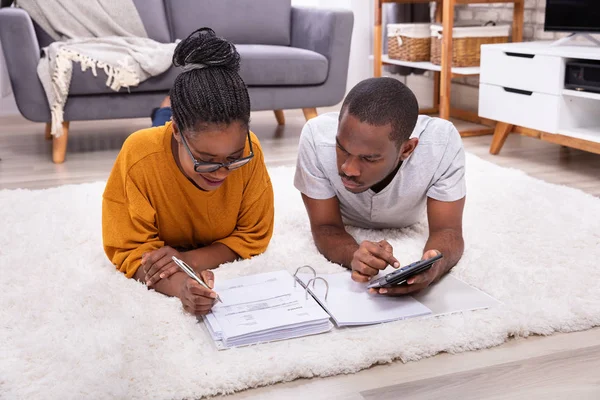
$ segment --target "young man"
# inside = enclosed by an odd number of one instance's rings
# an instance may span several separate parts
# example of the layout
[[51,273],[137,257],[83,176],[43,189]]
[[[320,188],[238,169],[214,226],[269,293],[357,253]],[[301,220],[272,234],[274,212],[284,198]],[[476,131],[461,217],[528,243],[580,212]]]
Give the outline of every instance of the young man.
[[325,114],[311,120],[305,125],[301,137],[294,185],[300,191],[309,216],[313,235],[317,248],[329,260],[351,269],[354,281],[366,282],[390,264],[396,268],[400,266],[392,247],[387,241],[358,243],[345,229],[344,224],[365,228],[378,229],[407,227],[422,220],[426,211],[429,227],[429,236],[423,251],[423,259],[431,258],[441,251],[444,257],[429,270],[410,279],[407,286],[377,290],[379,294],[400,295],[421,290],[439,279],[459,261],[463,253],[462,218],[466,192],[465,181],[464,152],[460,135],[451,123],[441,119],[418,115],[418,103],[413,93],[403,83],[391,78],[372,78],[361,82],[351,90],[344,102],[340,113]]

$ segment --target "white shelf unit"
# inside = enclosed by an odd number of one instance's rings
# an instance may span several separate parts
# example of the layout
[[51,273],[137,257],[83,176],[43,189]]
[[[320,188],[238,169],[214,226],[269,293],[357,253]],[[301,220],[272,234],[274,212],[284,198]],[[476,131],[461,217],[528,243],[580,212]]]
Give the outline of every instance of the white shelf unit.
[[580,91],[568,89],[564,89],[562,93],[567,96],[578,97],[596,100],[600,100],[600,93],[596,93],[583,91]]
[[[441,71],[442,69],[440,65],[437,65],[430,62],[414,62],[392,59],[391,60],[387,54],[382,56],[382,64],[396,65],[410,67],[424,70],[437,71]],[[467,76],[472,75],[479,75],[480,71],[480,67],[452,67],[451,70],[452,74],[457,75],[463,75]]]
[[600,124],[599,126],[587,128],[576,128],[559,130],[558,134],[570,137],[600,144]]
[[[479,125],[472,129],[458,129],[462,137],[485,135],[492,133],[495,129],[489,125],[487,121],[482,119],[473,111],[451,107],[452,78],[460,76],[479,75],[480,67],[470,68],[452,68],[452,61],[455,48],[453,37],[455,30],[454,20],[457,13],[456,7],[471,4],[509,3],[513,5],[512,32],[512,42],[523,42],[523,25],[526,0],[372,0],[375,6],[373,36],[373,72],[375,77],[382,76],[382,66],[386,64],[412,67],[432,71],[433,79],[433,107],[421,111],[427,114],[438,114],[440,118],[448,120],[452,118],[470,122]],[[442,25],[443,37],[441,44],[441,67],[428,62],[416,64],[389,59],[384,53],[382,29],[384,23],[383,14],[383,6],[387,3],[405,4],[426,3],[435,3],[435,11],[431,21]]]
[[479,105],[479,116],[500,122],[496,127],[490,150],[491,154],[498,154],[508,134],[514,131],[554,143],[600,154],[600,93],[565,89],[564,85],[567,63],[572,60],[600,60],[600,46],[579,45],[575,46],[552,46],[550,42],[531,42],[488,45],[483,45],[481,51],[481,63]]

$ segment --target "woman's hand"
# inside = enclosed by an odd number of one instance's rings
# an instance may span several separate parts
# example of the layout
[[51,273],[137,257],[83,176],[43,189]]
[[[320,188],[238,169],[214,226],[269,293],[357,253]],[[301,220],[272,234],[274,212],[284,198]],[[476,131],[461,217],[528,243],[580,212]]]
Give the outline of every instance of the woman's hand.
[[172,259],[172,255],[184,261],[189,265],[189,263],[186,259],[185,253],[181,253],[169,246],[165,246],[160,249],[143,254],[141,267],[145,273],[144,281],[148,287],[151,287],[161,279],[167,278],[179,270],[179,268]]
[[197,283],[194,279],[190,278],[186,279],[183,283],[180,290],[179,297],[185,310],[190,313],[196,315],[206,315],[211,309],[215,302],[217,295],[212,289],[214,286],[214,276],[213,271],[205,270],[200,273],[200,278],[208,285],[210,289],[204,287]]

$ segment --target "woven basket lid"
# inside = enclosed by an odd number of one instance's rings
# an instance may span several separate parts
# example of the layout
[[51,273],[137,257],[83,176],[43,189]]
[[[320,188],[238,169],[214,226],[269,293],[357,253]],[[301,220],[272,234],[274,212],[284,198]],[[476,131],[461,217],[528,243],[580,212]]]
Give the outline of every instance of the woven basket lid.
[[[510,25],[466,25],[462,26],[454,26],[452,33],[453,38],[483,37],[500,37],[509,35]],[[442,35],[443,27],[442,25],[435,24],[431,26],[431,36],[437,37]]]
[[414,38],[427,38],[431,36],[430,28],[431,24],[427,23],[406,23],[404,24],[388,24],[387,26],[388,34],[387,32],[388,37],[402,36]]

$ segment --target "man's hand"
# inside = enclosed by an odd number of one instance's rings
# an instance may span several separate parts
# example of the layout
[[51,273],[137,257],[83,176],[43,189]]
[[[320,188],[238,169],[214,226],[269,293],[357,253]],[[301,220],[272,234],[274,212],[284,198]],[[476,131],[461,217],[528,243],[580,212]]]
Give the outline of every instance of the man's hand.
[[383,240],[379,242],[364,241],[360,244],[359,249],[354,252],[351,264],[352,270],[352,280],[359,282],[367,282],[381,270],[385,269],[388,265],[392,265],[395,269],[401,265],[393,255],[393,248],[387,241]]
[[[217,295],[213,290],[206,289],[191,278],[187,278],[183,283],[180,289],[179,297],[185,310],[190,313],[196,315],[206,315],[211,309],[215,302]],[[205,270],[200,273],[200,278],[212,289],[214,286],[214,275],[212,271]]]
[[148,287],[150,287],[157,283],[160,279],[167,278],[179,270],[179,268],[172,259],[172,255],[187,262],[182,253],[169,246],[165,246],[157,250],[142,254],[142,260],[141,267],[145,273],[144,281]]
[[[430,269],[420,274],[414,276],[407,280],[407,284],[395,287],[389,288],[370,289],[370,293],[376,293],[393,296],[403,295],[417,292],[427,287],[434,282],[441,278],[444,273],[441,267],[440,261],[436,261]],[[423,254],[422,259],[423,260],[431,258],[439,254],[440,252],[436,250],[429,250]]]

